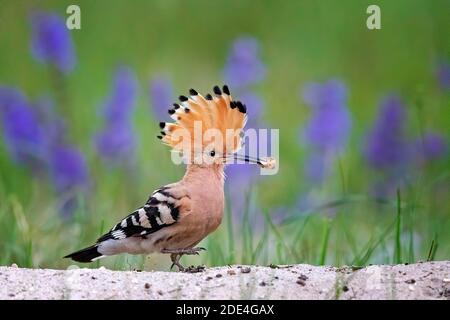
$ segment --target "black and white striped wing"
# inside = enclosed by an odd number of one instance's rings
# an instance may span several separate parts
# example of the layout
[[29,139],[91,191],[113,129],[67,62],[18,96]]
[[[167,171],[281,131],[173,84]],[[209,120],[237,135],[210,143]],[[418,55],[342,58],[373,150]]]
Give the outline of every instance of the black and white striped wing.
[[116,240],[124,239],[130,237],[139,236],[144,237],[176,222],[179,218],[179,213],[178,199],[171,195],[170,190],[166,187],[162,187],[154,192],[150,197],[144,206],[138,209],[123,219],[118,223],[107,233],[98,239],[97,242],[98,243],[111,239]]

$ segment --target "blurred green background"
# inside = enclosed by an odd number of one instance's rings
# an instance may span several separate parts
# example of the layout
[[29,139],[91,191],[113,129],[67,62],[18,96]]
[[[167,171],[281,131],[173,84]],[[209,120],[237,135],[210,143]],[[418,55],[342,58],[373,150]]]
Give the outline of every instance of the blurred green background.
[[[159,118],[152,98],[151,82],[161,75],[172,84],[174,101],[191,87],[205,94],[228,79],[224,75],[236,39],[251,38],[258,46],[258,58],[264,66],[264,76],[237,93],[249,91],[260,99],[261,122],[265,127],[280,129],[280,169],[277,175],[239,180],[230,175],[227,184],[239,183],[244,199],[236,199],[226,189],[229,201],[222,227],[201,244],[209,249],[199,257],[183,257],[185,262],[218,265],[237,263],[269,263],[354,264],[410,262],[429,259],[450,259],[450,221],[448,140],[450,123],[448,73],[450,58],[450,2],[445,0],[359,1],[136,1],[22,1],[0,0],[0,85],[19,88],[31,103],[43,96],[54,101],[56,111],[66,122],[67,138],[85,157],[90,181],[89,191],[77,193],[76,203],[69,216],[61,214],[61,194],[57,193],[47,175],[14,158],[2,138],[0,145],[0,265],[64,268],[72,263],[60,257],[93,242],[120,219],[142,204],[155,188],[180,178],[185,168],[171,164],[169,150],[157,140]],[[317,183],[306,176],[305,165],[313,147],[299,136],[312,117],[311,107],[301,95],[308,82],[326,83],[330,79],[338,79],[346,86],[347,98],[344,103],[351,119],[351,130],[345,144],[332,160],[325,178]],[[371,166],[364,154],[367,138],[376,123],[383,97],[393,92],[401,97],[406,116],[400,120],[405,131],[405,141],[420,140],[430,130],[442,138],[440,153],[430,161],[420,160],[423,155],[415,153],[408,156],[404,175],[391,181],[388,177],[393,172]],[[136,74],[137,90],[131,121],[136,143],[134,162],[107,165],[93,144],[93,138],[103,125],[101,109],[112,89],[113,78],[118,66],[126,66]],[[81,9],[81,30],[70,31],[77,63],[71,72],[62,73],[35,59],[29,50],[33,28],[29,15],[38,10],[56,13],[66,19],[66,7],[76,3]],[[148,258],[123,255],[87,265],[94,268],[102,265],[117,269],[168,269],[169,257],[155,255]],[[368,30],[366,9],[372,3],[381,7],[381,30]],[[389,191],[380,196],[374,191],[374,185],[389,182]],[[243,201],[244,205],[233,207],[233,201]]]

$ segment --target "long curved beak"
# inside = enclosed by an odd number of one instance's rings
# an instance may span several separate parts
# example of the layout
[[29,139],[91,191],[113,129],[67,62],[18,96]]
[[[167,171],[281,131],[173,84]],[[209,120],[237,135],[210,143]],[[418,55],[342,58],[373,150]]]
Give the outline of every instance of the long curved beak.
[[[231,156],[233,160],[238,160],[243,161],[247,163],[254,164],[256,164],[263,168],[273,169],[274,168],[276,163],[275,159],[271,158],[265,158],[253,157],[246,155],[233,154],[232,156]],[[227,157],[228,160],[231,157]]]

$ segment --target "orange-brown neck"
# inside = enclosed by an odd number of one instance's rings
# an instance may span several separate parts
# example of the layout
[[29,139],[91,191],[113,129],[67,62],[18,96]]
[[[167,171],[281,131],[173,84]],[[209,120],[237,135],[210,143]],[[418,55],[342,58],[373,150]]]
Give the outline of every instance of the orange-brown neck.
[[224,165],[222,164],[201,165],[193,164],[189,164],[187,167],[186,172],[183,178],[183,182],[188,183],[203,183],[208,184],[212,183],[223,188],[224,180]]

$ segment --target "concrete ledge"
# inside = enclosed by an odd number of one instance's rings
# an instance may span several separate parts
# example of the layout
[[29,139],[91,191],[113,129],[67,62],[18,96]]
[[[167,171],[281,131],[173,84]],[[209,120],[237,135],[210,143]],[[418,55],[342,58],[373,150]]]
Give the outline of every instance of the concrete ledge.
[[96,269],[78,269],[62,270],[40,269],[25,269],[14,267],[0,267],[0,299],[450,299],[450,261],[420,263],[409,265],[375,265],[361,269],[325,267],[303,265],[263,267],[257,266],[238,266],[210,268],[198,273],[160,272],[110,271],[104,268]]

